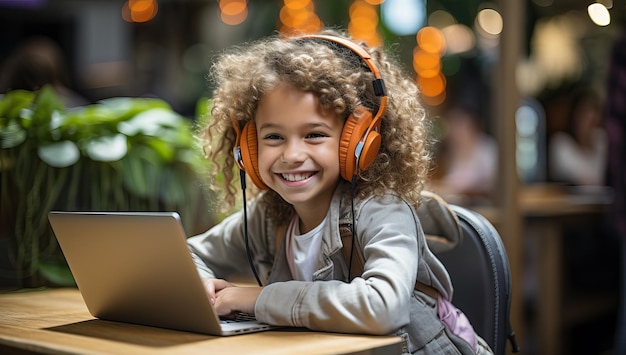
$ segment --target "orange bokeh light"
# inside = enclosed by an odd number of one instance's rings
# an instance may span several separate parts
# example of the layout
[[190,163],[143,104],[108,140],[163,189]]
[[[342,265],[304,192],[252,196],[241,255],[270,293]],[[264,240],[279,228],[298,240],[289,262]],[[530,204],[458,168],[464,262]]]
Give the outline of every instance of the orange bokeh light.
[[128,0],[124,5],[122,9],[122,16],[125,21],[130,22],[146,22],[154,18],[158,11],[158,5],[156,0]]
[[369,30],[373,29],[375,30],[378,23],[378,18],[356,17],[358,18],[353,18],[350,20],[350,24],[356,28]]
[[361,0],[357,0],[350,5],[349,10],[349,18],[362,17],[368,17],[366,18],[378,17],[376,10],[370,5]]
[[438,29],[434,27],[430,26],[426,26],[419,30],[416,36],[418,46],[425,51],[430,53],[439,54],[443,53],[445,49],[445,38],[442,32]]
[[232,15],[222,12],[220,14],[220,18],[225,24],[235,26],[233,25],[238,25],[242,23],[246,20],[248,15],[248,10],[246,6],[243,11]]
[[303,9],[309,7],[310,4],[311,6],[311,0],[284,0],[284,7],[285,7],[292,10],[298,10]]
[[376,10],[373,6],[362,0],[356,0],[350,5],[349,12],[350,21],[348,25],[348,31],[353,38],[359,40],[363,41],[370,46],[378,46],[382,43],[382,39],[377,30],[377,28],[379,21],[378,14]]
[[443,74],[439,73],[438,75],[429,78],[418,76],[417,81],[418,86],[421,92],[424,96],[435,97],[439,95],[445,91],[446,85],[446,80]]
[[150,0],[129,0],[128,2],[128,6],[132,12],[143,12],[149,10],[153,5],[154,1]]
[[310,0],[284,0],[284,6],[280,9],[279,18],[280,22],[278,26],[280,34],[294,34],[311,33],[319,31],[323,27],[323,23],[315,13],[315,4]]
[[246,0],[221,0],[219,3],[220,11],[224,14],[232,16],[240,14],[245,11],[247,12],[247,7]]
[[445,100],[447,96],[445,89],[444,91],[438,95],[433,97],[429,96],[422,96],[422,101],[426,104],[430,106],[438,106],[442,104]]
[[413,56],[413,67],[417,74],[424,77],[432,77],[439,73],[441,69],[441,60],[439,56],[435,54],[429,53],[418,48],[415,48]]
[[365,42],[368,46],[373,47],[379,47],[382,43],[382,38],[379,33],[374,30],[370,30],[366,31],[355,29],[349,24],[348,26],[348,30],[353,39],[359,41]]

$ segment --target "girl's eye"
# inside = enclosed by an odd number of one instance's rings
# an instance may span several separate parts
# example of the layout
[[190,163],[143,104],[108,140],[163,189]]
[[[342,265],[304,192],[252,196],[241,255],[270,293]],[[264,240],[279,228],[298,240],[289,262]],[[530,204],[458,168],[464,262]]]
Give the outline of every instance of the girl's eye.
[[282,137],[277,134],[268,134],[264,136],[265,141],[266,140],[275,140],[282,139],[280,138]]
[[317,133],[312,133],[308,134],[306,138],[313,138],[311,139],[319,138],[323,138],[327,137],[327,135],[322,133],[316,132]]

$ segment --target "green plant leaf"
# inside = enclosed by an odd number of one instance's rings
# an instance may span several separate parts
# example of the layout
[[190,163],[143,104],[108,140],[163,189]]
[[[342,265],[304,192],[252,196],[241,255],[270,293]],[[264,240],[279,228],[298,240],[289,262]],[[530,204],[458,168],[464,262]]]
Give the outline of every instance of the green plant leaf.
[[0,127],[5,126],[9,121],[18,119],[20,116],[20,111],[33,103],[35,96],[34,92],[23,90],[13,90],[3,95],[0,99]]
[[177,158],[176,160],[182,163],[187,164],[195,168],[202,169],[210,163],[202,157],[200,150],[188,149],[182,149],[177,152]]
[[74,142],[67,140],[38,146],[38,155],[40,159],[50,166],[58,168],[62,168],[70,166],[76,163],[80,157],[80,151]]
[[177,128],[181,126],[184,119],[179,115],[169,109],[161,108],[155,108],[139,113],[129,120],[119,124],[118,129],[121,132],[129,136],[133,136],[141,133],[142,134],[152,136],[159,136],[163,127],[170,127]]
[[160,131],[158,137],[162,140],[167,142],[173,146],[180,147],[191,147],[194,143],[193,135],[187,122],[181,122],[181,126],[174,128],[167,128],[163,127]]
[[104,136],[112,136],[118,134],[117,126],[119,119],[114,110],[97,104],[93,104],[75,109],[65,111],[65,119],[60,123],[59,128],[62,134],[77,142],[83,140],[88,141],[92,139]]
[[168,163],[173,161],[176,156],[176,151],[175,147],[170,144],[169,143],[159,139],[151,138],[144,143],[149,147],[153,149],[158,155],[159,159],[164,163]]
[[160,197],[164,204],[170,208],[182,205],[186,202],[188,194],[187,194],[191,180],[182,167],[170,166],[163,170],[161,177]]
[[196,123],[194,128],[205,127],[209,121],[211,116],[210,112],[213,106],[212,99],[205,97],[200,97],[196,103],[195,118]]
[[163,168],[163,163],[157,152],[145,146],[139,146],[130,150],[126,157],[122,161],[122,168],[124,169],[123,180],[124,186],[133,194],[139,197],[145,198],[152,197],[158,197],[159,193],[159,181]]
[[86,154],[93,160],[107,162],[117,161],[123,158],[127,154],[128,150],[127,139],[125,135],[121,134],[118,134],[113,136],[107,136],[99,137],[89,140],[86,145]]
[[32,127],[33,113],[34,113],[31,107],[27,108],[22,108],[19,113],[19,121],[21,124],[21,126],[28,130]]
[[100,107],[106,108],[113,111],[115,116],[118,118],[118,121],[126,121],[140,113],[153,109],[159,108],[171,111],[171,106],[162,100],[154,98],[139,98],[117,97],[115,98],[110,98],[99,101],[97,105]]
[[61,101],[51,86],[44,86],[37,94],[35,99],[33,113],[33,126],[40,126],[47,125],[50,121],[54,111],[64,111],[65,108]]
[[21,126],[14,121],[10,121],[6,126],[0,128],[0,148],[12,148],[17,146],[23,143],[26,139],[27,133]]
[[42,277],[49,281],[58,286],[70,287],[76,285],[75,281],[71,272],[67,264],[60,262],[48,262],[40,261],[38,265],[38,269]]

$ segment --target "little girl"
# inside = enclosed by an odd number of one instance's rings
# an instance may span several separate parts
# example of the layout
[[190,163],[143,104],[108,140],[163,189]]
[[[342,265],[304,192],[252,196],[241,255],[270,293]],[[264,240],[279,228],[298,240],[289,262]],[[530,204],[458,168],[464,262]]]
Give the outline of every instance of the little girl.
[[[362,47],[336,31],[291,38],[272,37],[225,52],[214,65],[212,74],[216,84],[209,126],[203,131],[205,151],[215,164],[227,208],[233,208],[238,194],[235,170],[239,165],[245,207],[203,234],[189,238],[188,242],[209,297],[221,316],[231,316],[237,312],[253,313],[259,321],[280,326],[306,327],[313,330],[381,335],[395,334],[404,338],[406,353],[443,354],[491,353],[488,345],[475,334],[467,319],[451,305],[452,287],[447,271],[428,248],[416,211],[430,163],[427,147],[427,122],[416,85],[381,49]],[[245,176],[255,185],[253,199],[246,201]],[[237,286],[229,282],[251,282],[255,277],[259,286]],[[442,321],[440,315],[453,309],[454,319]],[[363,257],[360,270],[353,261]]]

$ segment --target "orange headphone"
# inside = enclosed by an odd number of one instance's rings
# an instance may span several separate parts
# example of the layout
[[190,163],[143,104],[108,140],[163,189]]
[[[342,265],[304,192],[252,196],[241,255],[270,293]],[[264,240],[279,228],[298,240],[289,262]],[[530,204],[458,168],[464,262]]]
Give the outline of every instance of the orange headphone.
[[[381,145],[380,125],[387,103],[387,98],[385,86],[378,69],[373,62],[368,52],[362,47],[343,38],[326,35],[306,35],[295,39],[319,39],[338,44],[349,49],[360,58],[374,75],[373,86],[375,95],[381,97],[378,112],[374,115],[366,108],[362,106],[357,107],[350,115],[344,125],[340,141],[339,154],[340,170],[342,178],[350,182],[359,170],[366,170],[376,157]],[[267,185],[262,181],[258,166],[258,144],[254,120],[250,120],[241,129],[238,121],[233,118],[233,125],[237,135],[234,150],[234,157],[240,168],[248,174],[252,182],[260,189],[268,189]]]

